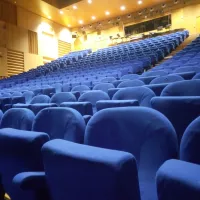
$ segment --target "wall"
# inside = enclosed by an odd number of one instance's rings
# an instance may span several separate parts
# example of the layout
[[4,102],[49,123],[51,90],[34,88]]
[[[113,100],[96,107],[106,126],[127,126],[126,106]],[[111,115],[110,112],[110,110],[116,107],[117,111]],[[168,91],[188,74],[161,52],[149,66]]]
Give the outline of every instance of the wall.
[[[22,8],[12,4],[2,1],[0,4],[0,66],[0,76],[7,76],[7,70],[8,72],[7,63],[7,50],[13,50],[23,52],[24,56],[24,71],[28,71],[29,69],[37,67],[39,65],[43,64],[46,60],[50,60],[58,58],[58,40],[67,43],[65,44],[71,43],[71,33],[69,29],[65,27],[26,10]],[[37,46],[36,53],[30,52],[30,39],[29,34],[30,30],[36,34],[35,40],[33,46]]]

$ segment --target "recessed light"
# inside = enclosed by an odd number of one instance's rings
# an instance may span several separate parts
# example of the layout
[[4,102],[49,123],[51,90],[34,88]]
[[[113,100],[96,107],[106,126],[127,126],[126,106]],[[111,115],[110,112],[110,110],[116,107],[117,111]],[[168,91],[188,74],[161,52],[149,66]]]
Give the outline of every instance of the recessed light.
[[93,21],[94,20],[97,18],[94,16],[91,17]]
[[77,6],[75,5],[73,5],[73,9],[76,10],[77,8]]
[[110,12],[108,11],[105,12],[106,15],[110,15]]
[[120,8],[123,12],[126,8],[125,6],[121,6]]
[[138,4],[142,4],[142,1],[140,0],[138,2]]
[[71,27],[71,25],[69,24],[66,26]]
[[48,16],[48,19],[51,19],[51,16]]
[[92,0],[88,0],[88,3],[91,4],[92,2]]
[[83,24],[83,20],[79,20],[79,24]]
[[60,12],[59,10],[60,14],[64,14],[64,13],[61,9]]

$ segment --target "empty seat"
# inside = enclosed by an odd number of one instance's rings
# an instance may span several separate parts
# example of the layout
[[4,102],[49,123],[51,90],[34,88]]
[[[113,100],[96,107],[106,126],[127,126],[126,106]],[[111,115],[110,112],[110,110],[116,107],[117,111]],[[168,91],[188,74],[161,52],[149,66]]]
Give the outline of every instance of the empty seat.
[[35,115],[34,114],[31,110],[24,108],[12,108],[5,112],[2,118],[0,128],[12,128],[22,130],[31,130],[33,121],[35,119]]
[[152,90],[155,94],[156,96],[160,96],[163,90],[167,85],[168,87],[168,83],[163,83],[165,84],[155,84],[145,85],[145,87],[147,87]]
[[139,80],[143,81],[146,85],[150,84],[151,81],[158,77],[159,76],[150,76],[146,77],[141,77],[137,80]]
[[138,170],[141,198],[142,200],[151,199],[157,199],[155,179],[156,173],[158,169],[166,160],[177,157],[178,145],[175,131],[172,125],[166,117],[153,109],[141,107],[128,107],[124,108],[111,108],[102,110],[96,113],[91,120],[90,120],[86,129],[85,138],[85,144],[92,146],[100,147],[110,149],[120,150],[132,153],[135,157],[138,165]]
[[139,78],[139,75],[137,74],[128,74],[123,76],[119,79],[122,80],[134,80]]
[[192,67],[194,66],[190,66],[188,67],[181,67],[174,70],[174,73],[188,72],[192,72],[199,73],[200,71],[200,67],[194,67],[196,66]]
[[60,103],[60,107],[67,107],[72,108],[76,110],[82,114],[83,115],[93,115],[92,104],[89,102],[66,102],[61,104]]
[[70,84],[66,83],[67,84],[63,84],[62,88],[62,92],[70,92],[71,91],[71,87]]
[[27,91],[25,92],[24,92],[22,96],[25,97],[25,101],[28,105],[29,104],[34,96],[35,96],[33,92],[31,91]]
[[106,93],[102,91],[92,90],[94,91],[89,91],[81,95],[78,101],[81,102],[90,102],[92,105],[93,109],[93,113],[97,112],[96,111],[96,102],[100,100],[110,100],[110,99],[107,93]]
[[78,92],[82,92],[90,90],[90,88],[88,86],[84,85],[79,85],[74,87],[73,87],[71,91],[73,92],[78,91]]
[[196,73],[194,72],[184,72],[180,73],[173,73],[173,75],[178,75],[185,79],[186,80],[190,80],[194,77]]
[[42,103],[40,104],[30,104],[29,109],[32,110],[35,115],[36,115],[42,110],[46,108],[53,107],[57,107],[57,104],[53,103],[47,103],[49,104]]
[[99,111],[103,109],[109,108],[120,107],[126,107],[135,106],[139,106],[139,102],[136,100],[112,100],[106,101],[100,100],[102,101],[98,101],[96,105],[97,111]]
[[115,81],[117,80],[113,77],[107,77],[100,80],[102,81],[100,82],[105,83],[113,83],[111,82]]
[[136,100],[138,101],[140,106],[151,107],[151,103],[150,102],[153,97],[155,97],[155,96],[154,92],[150,89],[145,87],[135,87],[131,88],[125,88],[121,89],[115,93],[112,99],[115,100]]
[[168,75],[168,72],[163,70],[158,70],[156,71],[148,71],[142,74],[142,76],[146,76],[144,77],[149,76],[164,76]]
[[198,73],[191,79],[200,79],[200,73]]
[[56,89],[52,87],[50,87],[42,89],[42,94],[49,96],[51,96],[52,93],[53,95],[56,91]]
[[85,127],[85,123],[83,118],[79,112],[73,109],[69,108],[45,108],[38,113],[33,123],[33,127],[32,130],[34,131],[43,132],[47,133],[50,137],[50,139],[62,139],[71,141],[79,143],[83,143],[84,133]]
[[158,77],[154,79],[149,83],[152,84],[157,84],[170,83],[179,81],[183,81],[184,80],[181,76],[175,75],[166,75],[168,76],[164,76]]
[[39,96],[35,96],[30,102],[30,104],[43,103],[49,103],[50,101],[50,97],[46,95],[37,95]]
[[131,87],[141,86],[145,85],[144,82],[143,82],[140,80],[127,80],[129,81],[125,81],[119,84],[118,87],[118,88],[122,88]]
[[111,99],[112,99],[115,93],[121,89],[123,88],[112,88],[114,89],[110,89],[108,90],[108,94],[110,98]]
[[182,81],[169,84],[167,87],[165,87],[161,94],[161,96],[200,96],[200,80],[185,80],[187,81]]
[[62,93],[57,93],[52,96],[50,102],[53,103],[57,104],[59,107],[61,103],[66,102],[76,102],[76,98],[72,93],[68,92],[60,92]]
[[22,96],[22,93],[20,92],[15,92],[11,95],[13,96],[11,97]]
[[60,83],[55,83],[57,84],[53,84],[52,87],[55,88],[55,92],[57,93],[62,92],[62,84]]
[[184,97],[157,97],[152,99],[151,102],[152,107],[162,113],[170,120],[174,127],[176,131],[179,142],[180,143],[182,137],[185,130],[188,126],[194,119],[200,115],[200,97],[187,97],[182,96]]
[[112,88],[115,88],[113,84],[109,83],[102,83],[95,85],[93,89],[94,90],[100,90],[104,92],[108,93],[108,90]]

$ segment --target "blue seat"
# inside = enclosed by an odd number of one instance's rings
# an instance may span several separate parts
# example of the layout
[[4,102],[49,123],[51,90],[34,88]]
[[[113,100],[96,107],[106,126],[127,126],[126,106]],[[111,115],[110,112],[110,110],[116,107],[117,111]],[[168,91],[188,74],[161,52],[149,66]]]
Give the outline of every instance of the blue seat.
[[155,71],[148,71],[143,73],[142,76],[146,77],[149,76],[164,76],[168,75],[168,72],[163,70],[159,70]]
[[106,101],[100,100],[102,101],[98,101],[96,104],[97,111],[99,111],[107,108],[122,107],[126,107],[139,106],[139,102],[136,100],[112,100]]
[[55,92],[57,93],[62,92],[62,84],[60,83],[56,83],[51,86],[54,88],[55,88]]
[[62,92],[70,92],[71,90],[71,85],[67,83],[65,84],[63,84],[62,88]]
[[43,103],[39,104],[40,103],[36,104],[30,104],[29,108],[32,112],[33,111],[34,114],[36,115],[42,110],[46,108],[53,107],[57,107],[57,104],[51,103],[47,104]]
[[186,80],[190,80],[194,77],[196,73],[194,72],[183,72],[179,73],[173,73],[173,75],[178,75],[185,79]]
[[100,90],[104,92],[108,93],[108,90],[114,88],[115,88],[113,84],[109,83],[102,83],[95,85],[93,88],[93,90]]
[[[119,200],[123,199],[130,200],[139,200],[140,198],[139,188],[137,174],[137,166],[135,158],[130,153],[106,149],[77,144],[57,139],[46,143],[42,149],[43,160],[44,162],[45,173],[35,173],[35,174],[27,172],[18,174],[14,179],[14,187],[19,190],[19,194],[25,188],[29,188],[30,194],[31,194],[28,199],[32,196],[37,194],[39,188],[48,188],[50,194],[52,199],[62,199],[79,200],[77,199],[98,200],[106,199],[113,200]],[[21,196],[16,196],[16,199],[22,199]],[[45,181],[43,180],[47,180],[48,187]],[[19,187],[18,185],[22,186],[23,183],[23,187]],[[48,197],[44,198],[42,199],[48,199]]]
[[29,104],[34,96],[35,96],[33,92],[31,91],[27,91],[25,92],[24,92],[22,96],[25,98],[25,102],[28,104]]
[[197,67],[193,66],[195,67],[191,66],[187,67],[188,66],[184,67],[181,67],[174,70],[174,73],[188,72],[192,72],[199,73],[200,71],[200,67]]
[[153,91],[151,89],[141,86],[142,87],[125,88],[121,89],[115,93],[112,99],[113,100],[136,100],[138,101],[140,106],[151,107],[151,103],[150,102],[153,97],[155,97],[155,95]]
[[72,92],[79,91],[77,92],[82,92],[90,90],[90,88],[88,86],[84,85],[79,85],[74,87],[73,87],[71,91]]
[[62,139],[71,141],[79,143],[83,143],[84,133],[85,127],[85,123],[83,118],[79,112],[73,109],[69,108],[45,108],[38,113],[33,123],[32,131],[44,132],[48,134],[51,140],[52,139]]
[[116,81],[116,78],[112,77],[108,77],[101,79],[101,81],[99,82],[106,83],[113,83],[111,82]]
[[12,97],[17,97],[22,96],[22,93],[20,92],[14,92],[12,95]]
[[181,76],[175,75],[171,74],[173,75],[170,75],[158,77],[154,79],[149,83],[152,84],[159,84],[170,83],[179,81],[183,81],[184,80]]
[[[21,172],[30,171],[43,171],[43,165],[42,158],[41,149],[44,143],[50,139],[46,133],[42,133],[29,131],[23,131],[15,129],[7,128],[5,129],[0,129],[0,161],[1,163],[0,168],[1,180],[0,184],[3,185],[4,191],[13,199],[17,199],[16,195],[16,191],[14,190],[12,181],[15,175]],[[26,194],[24,200],[27,198]],[[40,195],[42,192],[40,189]],[[23,198],[18,198],[21,199]]]
[[154,92],[156,96],[160,96],[163,90],[167,85],[168,87],[168,83],[163,83],[165,84],[156,84],[146,85],[144,86],[150,89]]
[[119,79],[122,80],[134,80],[139,78],[139,75],[137,74],[128,74],[123,76]]
[[58,105],[59,107],[61,103],[66,102],[76,102],[76,98],[72,93],[68,92],[60,92],[62,93],[57,93],[52,96],[50,102],[50,103],[54,103]]
[[191,79],[200,79],[200,73],[198,73]]
[[0,128],[12,128],[22,130],[31,130],[33,121],[35,119],[35,115],[34,114],[31,110],[24,108],[12,108],[5,112],[2,118]]
[[61,102],[60,107],[67,107],[72,108],[76,110],[82,114],[80,115],[93,115],[92,104],[89,102],[64,102],[66,103],[62,103]]
[[152,99],[151,102],[152,108],[153,108],[164,114],[170,121],[173,125],[176,131],[179,142],[180,143],[182,137],[185,130],[188,126],[194,119],[200,115],[200,97],[187,97],[181,96],[183,97],[157,97]]
[[49,103],[50,101],[50,97],[46,95],[40,95],[33,97],[33,98],[30,102],[30,104],[43,103]]
[[46,88],[42,89],[42,94],[49,96],[51,96],[51,94],[56,92],[56,89],[52,87],[48,87],[50,88]]
[[158,77],[159,76],[150,76],[146,77],[141,77],[137,80],[139,80],[143,81],[146,85],[150,84],[151,81]]
[[90,120],[86,129],[85,138],[85,144],[92,146],[125,151],[134,155],[138,165],[138,170],[141,198],[142,200],[149,199],[157,199],[156,191],[155,176],[158,169],[166,160],[177,157],[178,149],[178,144],[175,131],[172,125],[166,117],[153,109],[141,107],[128,107],[124,108],[111,108],[102,110],[96,113],[91,120]]
[[132,87],[142,86],[145,85],[143,81],[139,80],[129,80],[125,81],[119,84],[117,88],[121,88]]
[[164,88],[161,94],[161,96],[200,96],[200,80],[184,80],[186,81],[182,81],[169,84],[168,86]]
[[93,113],[96,113],[97,109],[96,111],[96,102],[100,100],[110,100],[110,99],[107,93],[106,93],[102,91],[96,90],[92,90],[94,91],[89,91],[81,95],[78,101],[81,102],[90,102],[92,105],[93,109]]

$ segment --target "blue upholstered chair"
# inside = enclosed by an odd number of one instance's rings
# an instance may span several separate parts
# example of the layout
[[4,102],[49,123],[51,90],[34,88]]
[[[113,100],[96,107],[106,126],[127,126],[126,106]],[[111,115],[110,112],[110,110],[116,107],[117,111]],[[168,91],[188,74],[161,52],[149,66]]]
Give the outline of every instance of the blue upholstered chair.
[[90,90],[90,88],[88,86],[84,85],[79,85],[74,87],[73,87],[71,91],[73,92],[78,91],[78,92],[82,92]]
[[52,139],[62,139],[71,141],[79,143],[83,143],[84,134],[85,128],[85,122],[83,118],[79,112],[73,109],[69,108],[45,108],[38,113],[33,123],[33,127],[32,129],[33,131],[44,132],[48,134],[51,140]]
[[106,93],[102,91],[92,90],[94,91],[89,91],[81,95],[78,101],[81,102],[90,102],[92,105],[93,109],[93,113],[97,112],[96,111],[96,105],[97,101],[102,100],[110,100],[110,99],[107,93]]
[[154,92],[156,96],[160,96],[164,88],[170,84],[167,83],[163,83],[165,84],[154,84],[146,85],[144,86],[150,89]]
[[61,103],[66,102],[76,102],[76,98],[72,93],[68,92],[60,92],[62,93],[57,93],[52,96],[50,102],[50,103],[54,103],[58,105],[59,107]]
[[17,97],[22,96],[22,93],[21,92],[17,92],[17,91],[13,93],[12,96],[13,97]]
[[163,76],[168,75],[168,72],[163,70],[158,70],[156,71],[148,71],[143,73],[142,76],[146,76],[144,77],[151,76]]
[[33,98],[30,102],[30,104],[43,103],[49,103],[50,101],[50,97],[46,95],[40,95],[33,97]]
[[185,81],[181,81],[169,84],[168,86],[164,88],[161,94],[161,96],[200,96],[200,80],[187,80]]
[[125,151],[131,153],[135,156],[138,166],[139,182],[140,186],[141,198],[142,200],[151,199],[157,199],[155,179],[156,173],[159,167],[168,159],[177,158],[178,150],[178,143],[175,131],[172,125],[166,117],[153,109],[141,107],[128,107],[124,108],[111,108],[102,110],[96,113],[91,120],[90,120],[86,129],[85,138],[85,144],[98,147]]
[[24,92],[22,96],[25,97],[25,101],[28,105],[29,104],[34,96],[35,96],[33,92],[31,91],[27,91],[25,92]]
[[100,82],[105,83],[111,83],[116,80],[114,77],[107,77],[100,80],[102,81]]
[[123,76],[119,79],[122,80],[134,80],[139,78],[140,76],[137,74],[128,74]]
[[179,81],[183,81],[184,80],[181,76],[175,75],[166,75],[168,76],[164,76],[158,77],[154,79],[149,83],[152,84],[159,84],[170,83]]
[[31,130],[33,121],[34,121],[35,117],[34,113],[30,110],[25,108],[12,108],[5,112],[2,118],[0,128],[12,128],[22,130]]
[[114,95],[112,99],[115,100],[136,100],[138,101],[140,106],[151,107],[151,106],[150,102],[153,97],[155,97],[155,95],[153,91],[151,89],[144,87],[140,86],[142,87],[125,88],[121,89],[117,92]]
[[143,81],[139,80],[129,80],[125,81],[119,84],[118,87],[119,88],[134,87],[141,86],[145,85]]
[[114,88],[115,88],[113,84],[109,83],[102,83],[95,85],[93,89],[94,90],[100,90],[104,92],[108,93],[108,90]]

